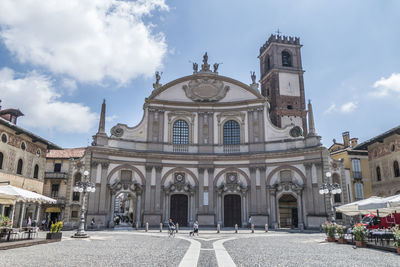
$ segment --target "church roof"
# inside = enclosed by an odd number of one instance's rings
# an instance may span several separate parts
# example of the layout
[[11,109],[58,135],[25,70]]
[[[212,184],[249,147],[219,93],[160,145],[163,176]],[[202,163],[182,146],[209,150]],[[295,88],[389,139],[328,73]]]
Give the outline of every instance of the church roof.
[[59,150],[49,150],[47,153],[46,157],[49,158],[59,158],[57,159],[64,158],[81,158],[84,154],[86,148],[82,147],[83,148],[70,148]]

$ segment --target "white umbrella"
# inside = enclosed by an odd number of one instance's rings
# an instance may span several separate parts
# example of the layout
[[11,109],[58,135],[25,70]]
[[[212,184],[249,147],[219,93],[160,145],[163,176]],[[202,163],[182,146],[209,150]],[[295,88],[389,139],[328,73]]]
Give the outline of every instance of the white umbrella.
[[371,210],[372,210],[376,211],[376,207],[375,209],[370,209],[377,206],[375,205],[381,205],[382,201],[383,198],[374,196],[371,197],[363,200],[362,200],[350,203],[337,207],[336,206],[336,211],[341,212],[346,215],[352,216],[362,214],[366,214],[371,212]]
[[54,203],[58,202],[56,200],[37,193],[36,193],[10,185],[3,185],[5,186],[0,186],[0,198],[5,199],[13,199],[14,201],[21,202],[29,202],[48,203]]

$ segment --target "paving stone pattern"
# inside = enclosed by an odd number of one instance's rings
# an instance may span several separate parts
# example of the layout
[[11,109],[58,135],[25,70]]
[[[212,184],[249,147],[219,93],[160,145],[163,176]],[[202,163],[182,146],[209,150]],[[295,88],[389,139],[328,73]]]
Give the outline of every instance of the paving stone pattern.
[[[84,239],[78,240],[68,238],[60,242],[29,247],[0,251],[1,266],[105,266],[178,266],[190,244],[188,241],[176,238],[160,237],[136,235],[132,232],[91,232],[91,239]],[[63,232],[63,236],[69,236],[73,233]]]
[[394,253],[380,251],[372,249],[362,248],[353,249],[351,245],[346,245],[324,242],[325,236],[322,234],[271,234],[264,237],[259,237],[231,240],[223,244],[237,266],[340,266],[380,266],[400,266],[400,256]]

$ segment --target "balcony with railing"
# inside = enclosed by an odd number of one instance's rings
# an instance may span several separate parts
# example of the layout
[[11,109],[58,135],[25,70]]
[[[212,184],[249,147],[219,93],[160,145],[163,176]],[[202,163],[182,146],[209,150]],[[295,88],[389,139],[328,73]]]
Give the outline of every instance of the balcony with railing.
[[68,174],[65,172],[45,172],[45,179],[66,179],[68,178]]

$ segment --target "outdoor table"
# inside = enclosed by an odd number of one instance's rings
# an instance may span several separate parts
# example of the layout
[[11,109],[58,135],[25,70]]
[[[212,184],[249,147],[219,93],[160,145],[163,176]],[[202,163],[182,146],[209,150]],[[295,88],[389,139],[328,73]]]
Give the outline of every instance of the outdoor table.
[[386,240],[389,245],[389,240],[394,238],[393,232],[387,231],[371,231],[370,233],[371,237],[375,240],[375,244],[377,244],[378,240],[379,239],[382,246],[384,245],[384,240]]

